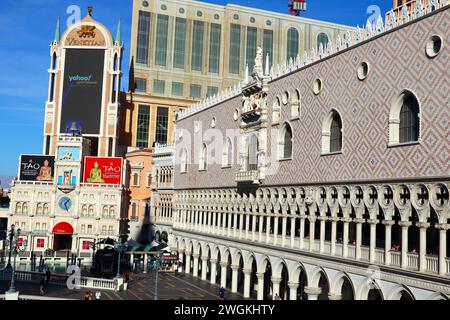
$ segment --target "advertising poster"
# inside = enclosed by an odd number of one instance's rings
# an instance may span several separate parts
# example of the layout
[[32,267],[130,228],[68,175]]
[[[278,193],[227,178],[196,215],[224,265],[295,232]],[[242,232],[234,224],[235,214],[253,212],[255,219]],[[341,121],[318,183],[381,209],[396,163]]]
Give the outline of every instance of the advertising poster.
[[70,133],[73,123],[82,134],[89,135],[100,134],[101,111],[104,68],[104,60],[105,50],[97,49],[67,49],[66,51],[62,105],[61,124],[60,133]]
[[55,158],[52,156],[26,155],[22,155],[20,159],[19,170],[19,181],[37,181],[52,182],[54,177],[54,168]]
[[58,160],[63,161],[81,161],[81,159],[80,148],[72,147],[60,147],[59,150],[58,156]]
[[90,157],[86,157],[84,165],[84,183],[101,184],[113,184],[117,185],[121,184],[122,180],[122,168],[123,158],[108,158]]

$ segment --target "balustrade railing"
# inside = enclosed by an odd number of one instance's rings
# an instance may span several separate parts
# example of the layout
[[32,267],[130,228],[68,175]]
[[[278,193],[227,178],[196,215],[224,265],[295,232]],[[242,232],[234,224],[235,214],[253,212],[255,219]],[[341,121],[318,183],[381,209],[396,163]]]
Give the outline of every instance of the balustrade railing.
[[391,265],[398,267],[402,266],[401,265],[401,253],[399,252],[394,251],[390,251],[391,259]]
[[384,264],[385,262],[385,252],[384,250],[376,249],[375,252],[375,262],[379,264]]
[[407,256],[407,268],[416,270],[417,269],[419,268],[419,258],[418,254],[412,253],[408,253]]
[[[79,284],[81,288],[86,288],[106,290],[119,290],[119,285],[116,280],[106,279],[102,279],[87,277],[81,277]],[[41,279],[45,277],[45,273],[32,272],[20,271],[16,271],[16,281],[20,282],[24,282],[39,283]],[[52,274],[49,283],[55,285],[66,286],[68,281],[69,275],[56,274]],[[6,274],[2,273],[2,281],[10,280]]]
[[426,259],[426,271],[429,272],[434,273],[438,273],[439,269],[439,260],[438,256],[431,255],[427,255],[425,261]]
[[370,260],[370,249],[369,247],[361,246],[361,260],[368,261]]

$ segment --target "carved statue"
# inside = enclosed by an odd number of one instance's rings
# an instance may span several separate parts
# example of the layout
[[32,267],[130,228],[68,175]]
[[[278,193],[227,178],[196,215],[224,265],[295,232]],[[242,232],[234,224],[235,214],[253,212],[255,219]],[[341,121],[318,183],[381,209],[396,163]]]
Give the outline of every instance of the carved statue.
[[263,50],[261,47],[257,47],[257,52],[255,60],[255,65],[252,74],[253,79],[257,81],[263,77]]
[[251,95],[250,100],[250,105],[252,110],[258,110],[260,107],[260,102],[261,98],[260,93],[255,93],[257,94]]
[[95,26],[83,25],[85,26],[81,26],[81,30],[77,31],[78,34],[80,38],[95,38],[95,31],[93,31],[97,28]]

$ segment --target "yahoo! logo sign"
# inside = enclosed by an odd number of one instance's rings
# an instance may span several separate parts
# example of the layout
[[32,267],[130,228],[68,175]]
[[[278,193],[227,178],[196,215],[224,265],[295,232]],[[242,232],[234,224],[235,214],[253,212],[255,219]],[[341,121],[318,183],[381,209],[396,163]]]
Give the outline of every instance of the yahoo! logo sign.
[[75,76],[69,76],[69,82],[78,81],[91,81],[92,77],[92,75],[87,76],[83,76],[77,75]]

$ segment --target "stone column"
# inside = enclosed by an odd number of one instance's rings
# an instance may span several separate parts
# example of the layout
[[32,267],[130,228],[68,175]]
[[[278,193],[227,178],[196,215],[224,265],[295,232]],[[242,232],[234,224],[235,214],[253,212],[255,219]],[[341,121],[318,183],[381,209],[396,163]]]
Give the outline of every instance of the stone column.
[[148,255],[146,254],[144,254],[144,268],[143,273],[147,273],[147,267],[148,259]]
[[273,244],[276,246],[278,242],[278,232],[279,222],[279,218],[280,217],[276,216],[274,218],[274,233],[273,235],[274,239]]
[[395,221],[391,220],[385,220],[382,222],[385,226],[385,265],[390,265],[391,263],[391,256],[390,252],[392,247],[391,241],[392,243],[392,227],[395,223]]
[[338,294],[329,294],[328,296],[329,300],[342,300],[342,295]]
[[271,232],[270,216],[267,216],[266,219],[266,243],[268,244],[270,241],[270,230]]
[[201,278],[204,281],[208,280],[207,279],[207,265],[208,257],[202,257],[202,268],[201,273],[202,271]]
[[186,252],[186,258],[185,269],[185,273],[189,273],[190,271],[191,256],[191,252]]
[[257,291],[257,300],[262,301],[260,300],[264,300],[264,273],[257,273],[258,282]]
[[262,242],[263,230],[264,216],[262,215],[260,216],[259,217],[259,228],[258,232],[259,234],[258,233],[259,242]]
[[275,295],[277,294],[280,295],[280,284],[282,279],[280,278],[276,278],[272,277],[271,279],[273,287],[272,298],[275,299]]
[[244,224],[245,214],[241,213],[240,215],[240,219],[239,234],[239,238],[242,238],[243,237],[244,229]]
[[289,300],[297,300],[297,292],[299,285],[299,283],[295,282],[288,282],[289,290],[290,290],[289,295]]
[[194,277],[198,277],[198,268],[199,258],[199,254],[193,254],[194,259],[193,270],[193,275]]
[[304,290],[305,293],[307,294],[308,300],[318,300],[319,295],[321,294],[322,290],[321,288],[307,287],[305,287]]
[[214,233],[216,229],[216,218],[217,212],[213,212],[212,215],[212,227],[211,229]]
[[246,215],[246,225],[245,232],[246,230],[245,235],[246,239],[248,239],[250,230],[250,215],[248,212]]
[[343,257],[346,258],[348,257],[348,252],[349,234],[349,225],[352,220],[351,218],[344,218],[342,219],[343,223]]
[[256,227],[257,217],[255,213],[256,212],[253,212],[252,219],[252,241],[255,241],[256,239]]
[[198,224],[199,218],[199,214],[198,210],[195,210],[194,217],[194,224],[193,228],[194,230],[198,230],[198,228],[199,222]]
[[300,221],[299,240],[299,249],[302,250],[303,250],[304,246],[305,228],[305,220],[306,216],[300,216]]
[[208,212],[207,215],[208,215],[207,218],[206,230],[209,234],[211,232],[212,226],[211,224],[212,220],[212,212]]
[[407,221],[401,221],[398,223],[400,227],[401,225],[402,231],[401,252],[401,267],[405,269],[407,268],[408,260],[407,254],[408,250],[408,229],[412,224],[411,222]]
[[337,229],[337,222],[339,218],[335,217],[331,217],[332,224],[331,237],[331,255],[335,255],[336,251],[336,247]]
[[291,235],[290,234],[291,242],[291,248],[294,248],[295,244],[295,235],[296,229],[295,231],[296,222],[296,218],[294,217],[292,218],[291,219],[291,231],[290,229]]
[[237,215],[239,214],[235,213],[233,215],[233,237],[235,237],[236,239],[237,235]]
[[317,218],[317,216],[309,216],[308,219],[310,223],[309,232],[310,230],[310,251],[312,252],[314,248],[315,240],[315,222]]
[[215,284],[217,279],[217,261],[216,259],[212,259],[210,260],[211,266],[211,273],[210,278],[211,276],[210,282],[211,284]]
[[228,213],[228,222],[227,226],[228,230],[227,235],[228,233],[228,237],[231,237],[232,233],[232,227],[231,229],[232,223],[232,213]]
[[245,269],[243,270],[244,274],[244,298],[250,298],[251,288],[251,274],[252,270],[250,269]]
[[426,234],[427,228],[431,227],[430,226],[430,223],[423,223],[419,222],[415,224],[420,230],[420,237],[419,258],[419,271],[423,272],[426,271],[427,267],[426,262]]
[[325,230],[327,217],[325,216],[321,216],[318,218],[320,221],[320,253],[324,253],[325,249]]
[[447,271],[446,263],[447,245],[447,230],[449,229],[450,225],[448,224],[437,224],[436,226],[439,230],[439,275],[446,275]]
[[179,260],[181,263],[181,268],[179,268],[180,272],[183,272],[184,268],[184,251],[179,251]]
[[228,262],[222,262],[220,263],[221,269],[221,287],[226,288],[227,278],[227,272]]
[[376,259],[376,227],[379,221],[377,220],[370,220],[366,221],[370,224],[370,240],[369,257],[370,257],[369,261],[372,263],[374,263]]
[[361,260],[361,256],[362,238],[362,226],[365,221],[364,219],[355,219],[356,227],[356,241],[355,250],[356,260]]
[[282,220],[282,246],[283,248],[286,244],[286,237],[287,221],[287,217],[283,217]]
[[222,212],[222,235],[226,235],[227,230],[226,227],[227,229],[226,221],[226,217],[227,213],[226,212]]
[[232,271],[232,293],[237,293],[238,289],[238,276],[239,266],[232,265],[231,267]]

